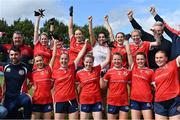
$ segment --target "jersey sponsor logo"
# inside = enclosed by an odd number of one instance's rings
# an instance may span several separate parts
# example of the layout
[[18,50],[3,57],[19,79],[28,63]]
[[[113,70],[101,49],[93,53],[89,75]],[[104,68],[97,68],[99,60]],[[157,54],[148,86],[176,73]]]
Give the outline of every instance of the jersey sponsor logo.
[[159,79],[160,81],[160,77],[161,78],[165,76],[168,76],[169,73],[165,73],[160,75],[159,75],[155,77],[155,80]]
[[132,75],[135,77],[137,77],[142,79],[147,80],[147,78],[143,76],[135,74]]
[[5,72],[11,72],[11,69],[9,68],[7,68]]
[[24,75],[25,74],[24,70],[19,70],[19,75]]

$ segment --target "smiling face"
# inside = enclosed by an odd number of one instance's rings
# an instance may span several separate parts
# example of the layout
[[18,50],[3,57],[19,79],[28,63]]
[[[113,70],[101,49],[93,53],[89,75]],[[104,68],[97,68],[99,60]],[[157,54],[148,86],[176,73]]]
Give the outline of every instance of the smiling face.
[[66,68],[68,66],[69,58],[68,54],[64,53],[62,55],[61,53],[60,59],[60,63],[62,68]]
[[10,50],[9,53],[9,57],[12,64],[18,64],[20,62],[20,58],[21,56],[20,52],[12,50]]
[[99,33],[98,38],[98,42],[101,46],[102,45],[104,44],[106,40],[105,35],[104,33]]
[[38,69],[42,69],[44,67],[44,63],[43,58],[41,55],[38,55],[34,57],[34,63],[37,67]]
[[123,45],[124,41],[124,35],[121,33],[117,33],[116,38],[116,40],[119,45]]
[[81,30],[77,29],[75,32],[75,37],[77,41],[77,42],[81,43],[83,40],[83,35]]
[[91,70],[93,66],[94,60],[94,58],[90,56],[86,56],[84,60],[84,68],[87,70]]
[[14,33],[13,36],[13,44],[16,46],[21,46],[23,43],[23,36],[20,34]]
[[145,65],[146,59],[144,54],[137,54],[136,57],[136,62],[139,68],[141,68],[145,67]]
[[168,59],[165,53],[161,51],[158,51],[155,55],[155,61],[158,66],[161,67],[165,65]]
[[40,43],[44,46],[48,46],[48,36],[44,34],[41,35]]
[[115,68],[121,68],[122,66],[122,56],[119,54],[114,54],[113,56],[112,63],[113,63]]
[[132,39],[135,44],[139,45],[141,41],[141,36],[139,31],[133,31],[131,34]]

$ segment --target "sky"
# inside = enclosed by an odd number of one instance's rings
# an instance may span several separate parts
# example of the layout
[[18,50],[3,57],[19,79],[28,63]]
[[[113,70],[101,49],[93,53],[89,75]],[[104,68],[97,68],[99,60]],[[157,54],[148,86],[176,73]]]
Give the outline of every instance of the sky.
[[145,30],[150,32],[149,30],[155,21],[149,11],[150,6],[154,6],[157,12],[168,24],[178,30],[178,25],[180,25],[180,0],[0,0],[0,19],[4,18],[8,23],[9,25],[13,23],[13,21],[19,18],[23,19],[28,18],[34,22],[35,19],[33,15],[34,13],[33,11],[41,8],[45,9],[45,17],[41,21],[41,26],[43,25],[44,21],[54,17],[68,25],[69,12],[69,8],[72,4],[74,8],[74,23],[80,26],[87,24],[88,20],[87,21],[88,16],[93,16],[93,26],[101,25],[105,24],[104,23],[103,19],[105,15],[109,15],[109,22],[113,30],[114,34],[120,31],[127,33],[131,32],[133,30],[127,16],[127,12],[131,9],[134,13],[134,17],[143,28]]

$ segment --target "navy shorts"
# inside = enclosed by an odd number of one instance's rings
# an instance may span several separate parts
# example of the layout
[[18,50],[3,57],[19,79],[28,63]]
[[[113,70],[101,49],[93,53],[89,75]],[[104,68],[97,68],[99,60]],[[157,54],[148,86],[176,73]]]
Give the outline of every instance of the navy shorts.
[[44,113],[47,112],[51,112],[53,109],[53,103],[48,103],[50,104],[33,104],[32,111],[35,112],[40,112]]
[[55,103],[55,113],[72,113],[78,111],[78,104],[76,99],[74,99],[69,101],[63,102],[59,102]]
[[172,99],[160,102],[155,102],[154,105],[154,112],[157,114],[164,116],[174,116],[180,114],[180,96],[178,96]]
[[120,112],[118,111],[128,112],[129,110],[129,106],[117,106],[109,105],[108,103],[108,113],[113,114],[118,114]]
[[98,112],[102,111],[102,103],[100,102],[98,102],[94,104],[81,104],[80,111],[89,113],[92,112]]
[[130,105],[131,109],[137,110],[141,111],[139,110],[149,110],[153,108],[152,105],[152,103],[148,102],[141,102],[133,100],[131,100]]

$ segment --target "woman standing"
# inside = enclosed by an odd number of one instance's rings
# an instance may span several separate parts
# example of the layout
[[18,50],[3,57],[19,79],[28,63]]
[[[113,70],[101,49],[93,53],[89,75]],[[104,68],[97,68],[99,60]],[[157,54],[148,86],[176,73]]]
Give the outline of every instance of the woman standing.
[[89,114],[92,113],[94,119],[102,119],[102,100],[100,90],[100,73],[103,68],[109,63],[110,59],[110,51],[108,48],[108,53],[105,60],[100,64],[96,66],[93,66],[94,58],[92,55],[93,54],[88,54],[85,56],[84,63],[84,68],[76,73],[76,78],[79,83],[80,87],[80,98],[79,96],[80,102],[80,119],[89,119]]
[[60,64],[59,68],[53,70],[52,77],[54,80],[54,95],[53,93],[54,101],[54,112],[55,120],[64,119],[65,119],[65,114],[69,114],[69,119],[75,120],[73,119],[78,119],[78,104],[76,99],[75,86],[75,71],[77,68],[79,62],[83,55],[84,55],[87,48],[88,43],[86,39],[84,46],[83,47],[76,58],[72,64],[69,64],[69,57],[68,53],[64,52],[60,55]]
[[42,114],[44,120],[45,119],[51,119],[51,112],[53,109],[53,101],[52,97],[51,90],[53,86],[52,77],[51,78],[52,72],[52,70],[54,63],[56,55],[57,40],[54,40],[54,44],[52,57],[49,63],[49,65],[46,65],[43,60],[43,56],[41,55],[36,55],[34,58],[34,63],[36,66],[33,71],[31,76],[32,78],[32,83],[34,87],[34,89],[32,99],[33,104],[32,113],[32,119],[40,119]]

